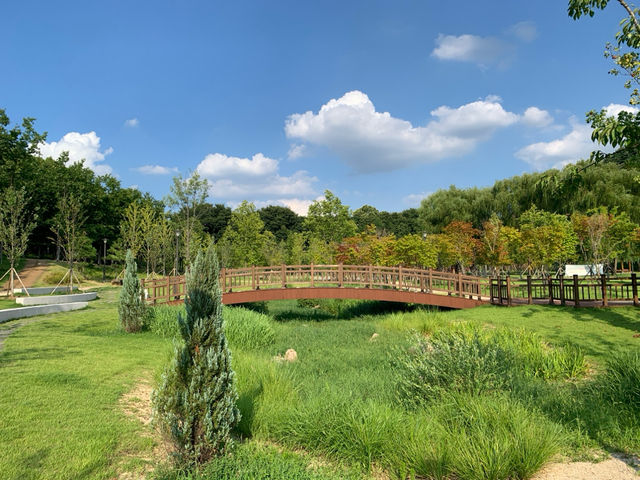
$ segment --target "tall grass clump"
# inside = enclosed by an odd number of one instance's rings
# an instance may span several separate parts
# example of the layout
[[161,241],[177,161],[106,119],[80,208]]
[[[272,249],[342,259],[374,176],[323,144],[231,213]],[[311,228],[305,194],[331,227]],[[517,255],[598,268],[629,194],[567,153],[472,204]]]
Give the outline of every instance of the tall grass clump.
[[[271,318],[267,315],[241,307],[223,307],[223,314],[225,333],[230,346],[246,349],[257,349],[273,344],[275,340],[275,332],[273,328]],[[180,333],[177,319],[179,314],[184,314],[185,309],[184,305],[160,305],[152,308],[149,323],[149,328],[153,333],[166,338],[176,338]]]
[[270,317],[262,313],[240,307],[230,307],[223,310],[223,315],[225,322],[225,331],[230,344],[245,349],[255,349],[264,347],[273,344],[275,340],[275,332],[271,323]]
[[635,414],[640,414],[640,354],[638,351],[630,352],[616,353],[607,361],[607,367],[606,372],[597,380],[596,387],[602,397],[609,403],[618,408],[629,411]]
[[580,349],[570,346],[553,348],[543,343],[536,335],[524,331],[508,332],[496,331],[484,332],[476,330],[471,333],[463,330],[455,331],[442,330],[429,337],[415,335],[413,343],[408,350],[397,355],[396,364],[400,379],[398,392],[405,403],[416,405],[431,403],[447,394],[460,393],[475,395],[510,389],[516,380],[539,377],[547,380],[576,377],[586,371],[586,362]]

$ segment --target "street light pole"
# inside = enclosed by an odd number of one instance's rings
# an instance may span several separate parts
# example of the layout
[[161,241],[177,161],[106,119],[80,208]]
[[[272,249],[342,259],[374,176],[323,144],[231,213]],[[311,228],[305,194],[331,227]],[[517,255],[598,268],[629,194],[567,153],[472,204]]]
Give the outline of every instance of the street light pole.
[[175,260],[174,267],[175,275],[178,276],[178,271],[179,251],[179,241],[180,231],[176,229],[176,241]]
[[106,251],[107,239],[103,237],[103,263],[102,282],[104,283],[106,280]]

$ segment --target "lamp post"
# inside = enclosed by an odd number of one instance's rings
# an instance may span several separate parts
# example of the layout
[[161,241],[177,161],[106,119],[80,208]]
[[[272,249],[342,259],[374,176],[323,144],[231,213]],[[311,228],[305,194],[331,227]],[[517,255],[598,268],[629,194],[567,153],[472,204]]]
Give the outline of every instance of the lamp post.
[[179,250],[179,243],[180,231],[176,229],[176,244],[175,257],[175,261],[174,266],[175,276],[178,276],[178,272]]
[[103,237],[103,263],[102,282],[104,283],[106,280],[106,251],[107,239]]

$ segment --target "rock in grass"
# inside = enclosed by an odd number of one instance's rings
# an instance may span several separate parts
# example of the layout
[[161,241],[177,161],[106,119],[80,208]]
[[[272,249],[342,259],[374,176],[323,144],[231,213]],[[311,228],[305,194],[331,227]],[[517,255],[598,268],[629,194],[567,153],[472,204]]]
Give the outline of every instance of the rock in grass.
[[298,357],[297,352],[293,349],[289,349],[285,352],[284,359],[284,360],[291,363],[297,361]]

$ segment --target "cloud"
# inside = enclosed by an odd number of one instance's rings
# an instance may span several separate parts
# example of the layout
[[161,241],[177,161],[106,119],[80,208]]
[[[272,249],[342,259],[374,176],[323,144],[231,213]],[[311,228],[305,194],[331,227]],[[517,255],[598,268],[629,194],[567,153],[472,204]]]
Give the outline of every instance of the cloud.
[[[291,198],[289,199],[276,199],[253,201],[254,205],[259,209],[272,205],[287,207],[299,215],[303,216],[307,215],[309,206],[313,203],[314,200],[308,199]],[[233,208],[236,208],[240,203],[240,201],[231,201],[226,203]]]
[[533,22],[527,21],[516,23],[516,24],[508,28],[507,32],[515,37],[519,40],[526,43],[530,43],[537,38],[538,34],[536,26]]
[[603,108],[606,112],[607,116],[617,117],[620,112],[625,111],[631,113],[638,113],[638,108],[628,105],[614,104],[612,103],[607,106]]
[[306,155],[307,151],[307,146],[303,144],[292,144],[289,149],[287,156],[288,159],[293,160],[300,158]]
[[522,160],[531,165],[537,170],[541,171],[551,168],[560,168],[568,164],[588,157],[595,147],[590,137],[591,133],[591,128],[585,124],[580,124],[573,120],[571,131],[561,138],[547,142],[540,142],[529,145],[519,150],[515,155],[518,159]]
[[420,163],[429,163],[444,159],[463,155],[472,151],[478,143],[489,138],[495,131],[517,123],[521,117],[502,108],[500,97],[493,96],[458,107],[441,106],[431,112],[433,119],[424,126],[414,126],[408,121],[391,116],[389,112],[378,112],[367,95],[359,91],[345,93],[340,99],[332,99],[320,108],[317,114],[311,111],[290,115],[285,122],[286,137],[326,147],[335,153],[356,172],[363,173],[389,171]]
[[427,197],[434,192],[421,192],[423,193],[412,194],[406,195],[408,196],[403,197],[403,202],[407,205],[411,207],[418,207],[423,199]]
[[168,167],[157,165],[146,165],[132,169],[146,175],[166,175],[178,173],[179,171],[177,167]]
[[484,37],[468,34],[458,35],[460,36],[439,34],[435,41],[436,45],[431,55],[441,60],[470,62],[485,66],[498,63],[503,63],[512,56],[514,48],[508,43],[495,37],[488,36]]
[[138,126],[139,126],[139,119],[134,117],[135,118],[127,119],[124,123],[124,125],[127,127],[134,128]]
[[255,201],[259,199],[278,198],[289,198],[294,199],[300,196],[314,195],[313,183],[317,181],[316,177],[309,176],[306,171],[298,171],[289,176],[280,175],[278,161],[259,153],[250,158],[231,157],[220,153],[214,153],[206,156],[196,168],[199,173],[210,181],[210,196],[227,199],[246,199]]
[[523,124],[527,126],[539,128],[543,128],[548,126],[553,123],[553,118],[548,111],[540,109],[536,107],[529,107],[524,113],[521,120]]
[[71,132],[67,133],[58,142],[44,142],[39,145],[40,154],[44,157],[58,158],[64,152],[68,152],[71,163],[77,163],[85,160],[84,165],[92,170],[98,175],[110,174],[113,170],[109,165],[100,163],[104,161],[105,157],[113,152],[113,148],[109,147],[105,151],[101,152],[100,137],[93,131],[87,133]]

